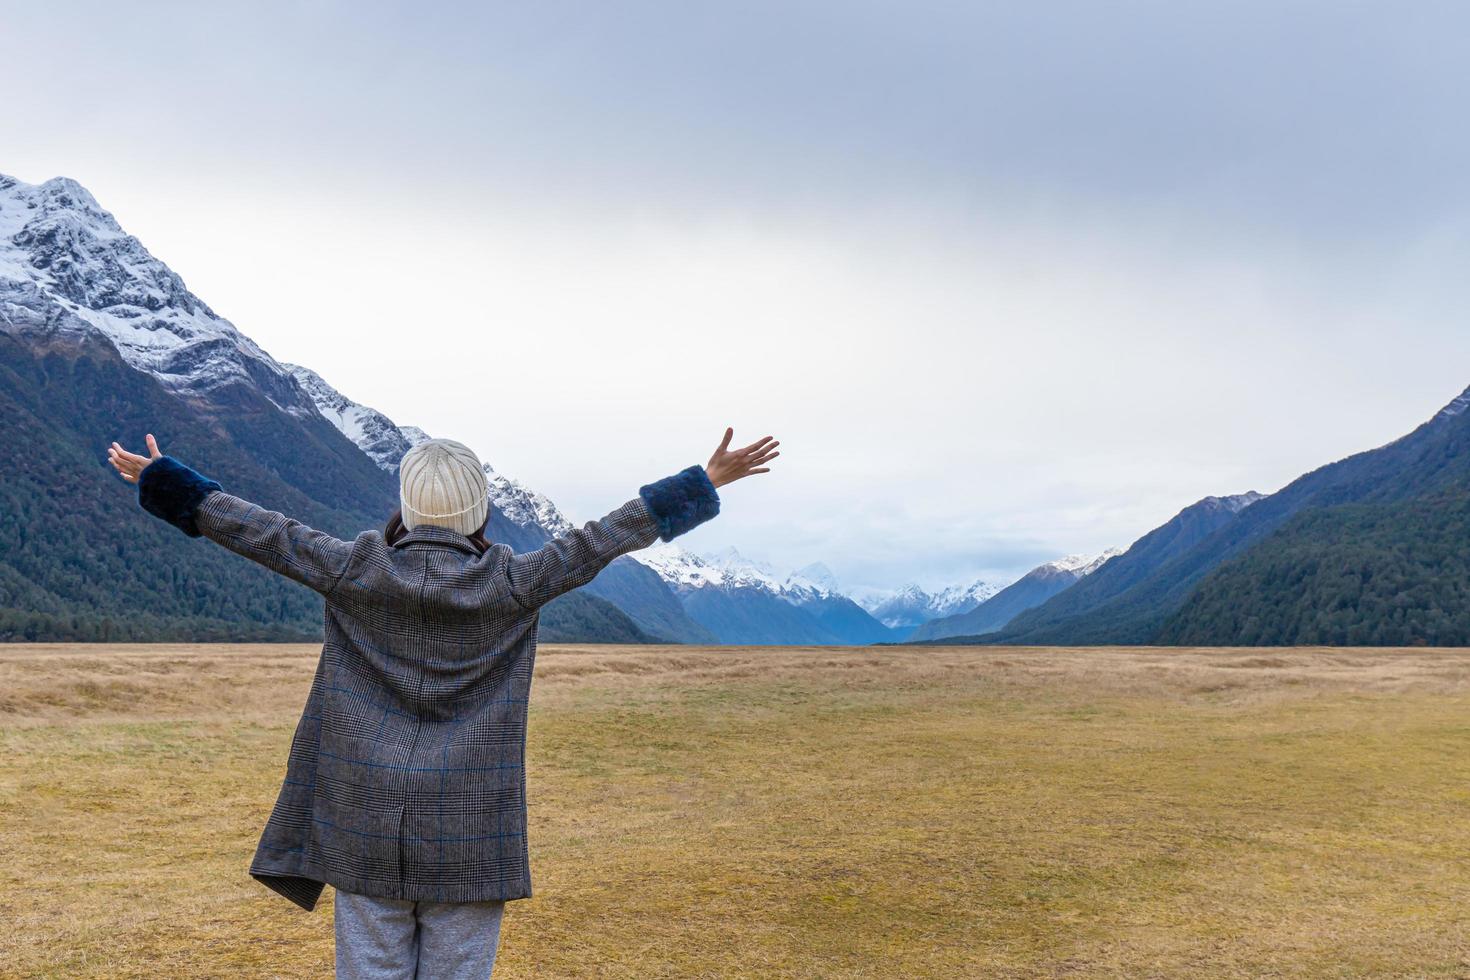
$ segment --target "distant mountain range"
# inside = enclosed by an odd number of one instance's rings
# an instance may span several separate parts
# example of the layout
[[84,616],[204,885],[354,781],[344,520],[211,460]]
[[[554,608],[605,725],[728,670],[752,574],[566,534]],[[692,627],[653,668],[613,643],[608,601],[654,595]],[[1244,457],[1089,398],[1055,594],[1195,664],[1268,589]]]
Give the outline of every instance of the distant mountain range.
[[894,631],[896,638],[903,639],[913,634],[915,630],[932,621],[968,612],[995,595],[1002,587],[983,580],[977,580],[966,586],[952,586],[933,593],[927,591],[917,584],[911,583],[891,592],[869,594],[857,599],[876,619]]
[[968,611],[935,619],[918,627],[908,638],[915,642],[942,640],[957,637],[972,637],[999,631],[1022,613],[1039,605],[1072,586],[1111,559],[1123,553],[1120,549],[1111,549],[1097,556],[1074,555],[1042,564]]
[[635,559],[655,570],[675,592],[689,616],[727,643],[764,644],[863,644],[894,639],[894,633],[837,588],[835,578],[822,564],[812,565],[783,578],[767,566],[747,559],[731,548],[715,555],[697,556],[672,544],[660,544],[637,554]]

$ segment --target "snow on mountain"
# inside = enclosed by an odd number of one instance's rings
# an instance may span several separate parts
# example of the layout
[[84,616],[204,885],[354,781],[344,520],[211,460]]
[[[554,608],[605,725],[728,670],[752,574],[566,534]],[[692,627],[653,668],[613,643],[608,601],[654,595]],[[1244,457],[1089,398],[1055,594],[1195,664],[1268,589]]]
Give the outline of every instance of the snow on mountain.
[[[560,536],[574,529],[573,525],[545,495],[527,488],[518,482],[499,473],[489,464],[483,464],[483,470],[487,480],[492,505],[511,521],[522,526],[536,525],[553,536]],[[422,436],[422,430],[414,431]]]
[[835,574],[823,562],[814,562],[792,572],[787,578],[786,583],[789,587],[806,586],[827,594],[842,593]]
[[726,643],[864,644],[892,640],[894,635],[848,597],[835,589],[835,576],[819,562],[783,577],[768,564],[748,559],[733,548],[701,557],[671,543],[659,543],[630,557],[654,570],[679,598],[688,615]]
[[873,593],[864,597],[862,604],[868,612],[886,626],[895,629],[906,629],[935,618],[931,608],[932,596],[916,583],[909,583],[887,593]]
[[965,585],[954,585],[932,594],[917,584],[910,583],[890,592],[867,593],[858,600],[868,612],[885,625],[895,629],[912,628],[932,620],[969,611],[999,591],[1000,586],[981,580]]
[[1263,499],[1268,495],[1253,491],[1227,496],[1215,496],[1207,497],[1200,503],[1211,503],[1237,513],[1249,506]]
[[631,557],[638,562],[652,569],[679,594],[708,586],[722,586],[727,582],[724,571],[700,557],[671,542],[657,542],[650,547],[634,553]]
[[414,447],[431,438],[424,430],[415,426],[400,426],[398,430],[400,434],[408,443],[410,448]]
[[1467,388],[1463,393],[1449,403],[1437,414],[1437,418],[1451,418],[1461,414],[1470,408],[1470,388]]
[[[710,587],[730,589],[754,588],[791,602],[798,602],[840,594],[835,587],[835,579],[826,567],[818,563],[783,577],[769,564],[748,559],[733,547],[700,556],[672,543],[660,542],[633,555],[634,559],[656,571],[676,592],[685,593],[691,590]],[[826,582],[818,581],[813,576],[824,578]]]
[[787,575],[781,584],[782,594],[790,601],[805,604],[835,597],[850,598],[841,591],[835,576],[827,566],[819,561],[807,565]]
[[95,330],[108,338],[128,364],[153,376],[170,389],[191,394],[204,394],[240,381],[256,388],[282,410],[301,417],[315,408],[283,367],[186,288],[182,280],[132,236],[75,180],[57,177],[35,186],[0,174],[0,309],[11,326],[43,331]]
[[[347,398],[328,384],[314,371],[295,364],[281,364],[312,400],[319,412],[350,440],[358,446],[383,469],[396,473],[399,461],[412,444],[401,429],[380,412]],[[427,437],[421,430],[414,429],[414,433]]]
[[770,564],[745,558],[735,547],[731,546],[717,552],[703,555],[706,563],[722,572],[726,584],[761,588],[778,594],[784,591],[783,579]]
[[895,589],[869,588],[855,591],[852,596],[862,607],[872,612],[893,601],[914,600],[921,602],[927,602],[928,593],[916,583],[909,583]]
[[1063,572],[1072,572],[1077,573],[1079,577],[1090,574],[1111,558],[1125,553],[1126,549],[1118,548],[1110,548],[1097,555],[1074,554],[1052,561],[1044,563],[1041,567]]
[[977,581],[967,586],[956,585],[948,587],[933,596],[931,606],[935,613],[940,616],[956,614],[975,607],[999,591],[1000,586],[984,581]]
[[782,597],[787,590],[771,566],[745,559],[733,546],[720,552],[701,556],[688,551],[674,543],[658,542],[651,547],[632,554],[635,560],[653,569],[677,592],[709,587],[726,588],[754,588]]

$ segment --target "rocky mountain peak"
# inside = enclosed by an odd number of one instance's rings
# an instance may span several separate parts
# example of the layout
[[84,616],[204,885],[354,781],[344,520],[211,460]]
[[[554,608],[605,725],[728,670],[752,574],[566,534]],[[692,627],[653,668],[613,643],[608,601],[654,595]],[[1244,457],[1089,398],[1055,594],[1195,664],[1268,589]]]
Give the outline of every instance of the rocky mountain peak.
[[116,222],[78,182],[56,177],[36,186],[6,176],[0,179],[0,300],[24,312],[8,318],[13,328],[97,333],[109,340],[129,365],[150,374],[170,389],[204,395],[235,383],[255,386],[279,408],[300,416],[314,408],[282,366],[189,291],[181,279]]

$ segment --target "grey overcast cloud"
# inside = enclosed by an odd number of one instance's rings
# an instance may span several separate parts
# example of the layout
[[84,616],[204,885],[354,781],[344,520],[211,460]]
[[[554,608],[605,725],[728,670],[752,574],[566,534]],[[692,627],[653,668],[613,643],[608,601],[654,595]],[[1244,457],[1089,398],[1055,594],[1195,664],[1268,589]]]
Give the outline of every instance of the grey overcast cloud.
[[431,432],[464,440],[500,470],[549,495],[576,521],[600,515],[649,480],[706,457],[727,423],[741,440],[773,432],[784,442],[777,473],[730,488],[723,516],[683,541],[696,552],[728,546],[786,568],[821,559],[850,587],[1014,577],[1044,559],[1127,544],[1202,495],[1275,490],[1304,471],[1404,434],[1470,385],[1467,255],[1470,249],[1469,11],[1454,3],[786,3],[773,4],[272,4],[2,4],[7,135],[0,170],[31,182],[73,176],[208,303],[277,358],[310,366],[348,396]]

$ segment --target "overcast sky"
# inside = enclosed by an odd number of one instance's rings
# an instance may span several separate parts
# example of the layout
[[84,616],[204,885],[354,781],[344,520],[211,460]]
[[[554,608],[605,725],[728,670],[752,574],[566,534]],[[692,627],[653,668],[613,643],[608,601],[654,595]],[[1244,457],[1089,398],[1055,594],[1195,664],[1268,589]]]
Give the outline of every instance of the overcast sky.
[[1012,577],[1046,558],[1127,544],[1202,495],[1275,490],[1306,470],[1405,433],[1470,384],[1470,126],[1470,15],[1460,3],[1126,2],[435,3],[170,4],[0,3],[0,81],[6,94],[0,170],[28,181],[74,176],[214,308],[281,360],[308,364],[348,396],[474,448],[500,470],[552,496],[575,521],[600,515],[649,480],[706,458],[726,423],[742,441],[771,433],[784,441],[777,472],[728,488],[721,517],[684,539],[697,552],[732,545],[784,568],[820,559],[854,587]]

